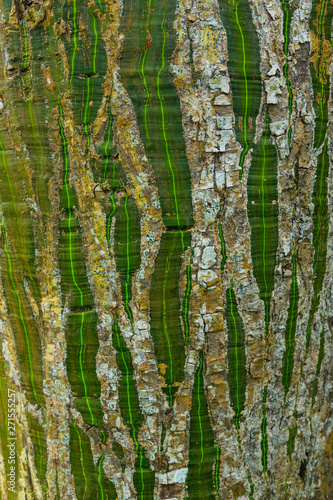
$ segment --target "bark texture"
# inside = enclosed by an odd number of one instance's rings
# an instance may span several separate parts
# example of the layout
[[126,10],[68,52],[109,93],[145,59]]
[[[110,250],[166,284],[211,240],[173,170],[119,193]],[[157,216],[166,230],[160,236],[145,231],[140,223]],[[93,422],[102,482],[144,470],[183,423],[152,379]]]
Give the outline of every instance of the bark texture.
[[[1,391],[0,414],[0,490],[2,499],[249,499],[328,499],[333,497],[332,377],[333,293],[333,199],[332,2],[328,0],[165,0],[0,1],[0,275]],[[15,390],[15,492],[10,489],[10,397]]]

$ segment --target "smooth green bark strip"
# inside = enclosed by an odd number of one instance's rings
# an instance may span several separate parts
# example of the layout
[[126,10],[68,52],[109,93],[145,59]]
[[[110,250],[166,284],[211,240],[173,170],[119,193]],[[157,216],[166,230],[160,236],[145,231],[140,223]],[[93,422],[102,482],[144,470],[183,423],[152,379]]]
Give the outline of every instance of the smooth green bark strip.
[[[7,446],[14,441],[10,439],[17,437],[16,430],[16,421],[13,417],[12,410],[16,411],[15,390],[11,389],[6,372],[5,364],[2,355],[2,349],[0,349],[0,432],[1,450],[4,462],[4,474],[10,474],[10,466],[15,467],[15,471],[17,474],[18,463],[17,458],[20,454],[19,441],[15,439],[16,452],[14,458],[10,456],[10,448]],[[7,489],[7,495],[9,500],[16,500],[17,496],[16,492],[12,492]],[[8,400],[10,399],[14,399],[14,403]]]
[[240,428],[240,420],[242,412],[245,407],[246,383],[247,374],[246,369],[245,335],[242,320],[238,312],[238,309],[233,288],[233,281],[231,281],[231,285],[227,292],[226,314],[228,333],[228,347],[227,351],[228,363],[228,372],[227,379],[229,387],[231,405],[234,411],[235,426],[237,430]]
[[7,302],[14,330],[16,347],[19,355],[22,376],[28,399],[32,400],[41,406],[45,405],[42,388],[42,381],[43,377],[42,368],[42,364],[41,347],[37,328],[32,317],[32,312],[27,302],[22,284],[17,280],[10,251],[7,244],[7,238],[5,229],[3,223],[1,223],[1,230],[3,241],[3,249],[5,256],[8,281],[8,286],[5,280],[5,293],[7,296]]
[[282,376],[282,382],[285,389],[285,398],[291,383],[293,371],[294,363],[295,337],[297,320],[298,306],[298,301],[299,295],[297,281],[296,256],[294,251],[293,256],[293,265],[292,286],[286,326],[285,341],[286,346],[283,359]]
[[254,148],[251,166],[249,172],[247,188],[248,196],[248,215],[251,228],[251,250],[254,274],[260,290],[260,298],[263,300],[265,309],[265,336],[268,337],[270,318],[270,302],[274,286],[274,272],[276,261],[276,255],[278,244],[278,204],[277,181],[277,162],[276,151],[269,137],[269,119],[267,113],[266,118],[266,127],[260,142]]
[[180,322],[181,308],[179,294],[179,279],[183,250],[190,245],[190,232],[168,231],[162,235],[159,253],[156,259],[150,294],[150,302],[151,334],[154,341],[155,351],[161,374],[164,376],[166,385],[164,391],[168,396],[170,407],[173,403],[174,395],[183,379],[185,358],[184,339]]
[[220,449],[218,445],[216,445],[216,449],[215,468],[214,474],[215,492],[216,496],[220,499],[219,491],[220,481],[219,474],[220,476],[220,465],[221,453]]
[[[63,17],[71,19],[72,30],[70,42],[65,35],[64,41],[70,67],[69,84],[73,102],[75,124],[82,128],[82,132],[86,136],[87,144],[87,150],[89,150],[91,138],[91,126],[95,119],[104,93],[103,85],[106,72],[107,60],[105,51],[101,37],[101,24],[96,7],[84,2],[77,3],[77,0],[73,0],[69,3],[64,3],[63,8]],[[78,29],[78,22],[85,26],[85,30]]]
[[290,148],[291,140],[291,135],[292,131],[291,124],[291,117],[292,109],[293,95],[288,73],[289,67],[289,59],[288,61],[289,53],[290,27],[291,21],[291,10],[289,4],[289,0],[282,0],[282,3],[284,15],[284,28],[283,26],[284,39],[283,50],[286,57],[286,61],[283,68],[283,72],[285,77],[289,96],[288,103],[289,109],[289,113],[288,126],[289,124],[288,133],[288,143]]
[[[83,309],[85,304],[84,303],[83,292],[77,280],[74,264],[75,261],[73,245],[73,234],[74,230],[72,222],[73,216],[73,201],[72,203],[69,182],[69,161],[67,151],[67,144],[61,119],[59,119],[59,124],[62,141],[64,158],[64,181],[66,201],[65,202],[66,210],[68,215],[67,220],[68,248],[70,271],[71,278],[75,288],[79,295],[79,307]],[[84,390],[84,395],[90,417],[91,423],[93,426],[95,420],[92,411],[87,392],[87,385],[83,368],[83,337],[84,317],[85,311],[83,310],[77,314],[79,314],[79,341],[80,345],[79,350],[79,360],[80,374]],[[62,119],[62,111],[60,103],[59,104],[60,115]]]
[[[1,158],[0,189],[4,222],[2,226],[2,232],[5,266],[7,273],[4,277],[4,289],[8,304],[9,313],[15,337],[15,342],[19,358],[23,382],[28,400],[39,403],[43,406],[42,377],[42,360],[40,338],[35,319],[27,295],[27,288],[23,284],[26,279],[34,300],[40,301],[40,292],[36,272],[34,236],[30,214],[30,208],[24,199],[30,195],[30,179],[27,174],[26,163],[27,159],[20,157],[22,168],[17,168],[17,159],[10,129],[11,123],[4,120],[5,129],[0,139]],[[11,100],[8,104],[7,112],[12,111],[14,125],[15,120],[19,119],[24,137],[33,139],[27,143],[29,156],[33,159],[37,179],[42,176],[37,170],[36,156],[40,157],[38,162],[44,166],[44,158],[48,149],[41,147],[36,124],[33,118],[31,85],[29,77],[31,66],[31,55],[29,50],[28,35],[23,19],[21,29],[10,33],[10,41],[16,41],[10,45],[8,57],[14,63],[13,68],[14,73],[19,67],[22,73],[18,72],[12,82],[11,89]],[[19,73],[25,76],[19,78]]]
[[267,392],[268,386],[266,385],[264,389],[263,399],[262,404],[262,411],[263,415],[261,427],[262,433],[261,447],[262,453],[262,458],[263,470],[265,474],[267,470],[267,453],[268,449],[267,442],[267,427],[266,408]]
[[97,171],[95,177],[96,182],[100,181],[102,186],[107,179],[110,187],[113,190],[120,187],[119,179],[117,174],[119,169],[119,166],[116,159],[116,148],[113,144],[113,121],[110,106],[108,103],[106,111],[108,116],[108,124],[106,132],[103,143],[99,149],[100,158],[98,162],[96,162],[96,169]]
[[306,347],[308,348],[310,343],[312,323],[320,301],[320,297],[326,269],[327,244],[328,232],[328,219],[327,180],[329,168],[329,157],[327,151],[327,138],[325,141],[323,152],[319,155],[317,163],[317,174],[313,194],[312,201],[314,205],[313,222],[314,267],[313,265],[314,276],[314,291],[311,303],[308,325],[307,324]]
[[[104,472],[103,468],[104,452],[103,452],[97,463],[98,478],[98,482],[101,500],[117,500],[117,495],[116,490],[114,484],[109,480]],[[106,435],[102,430],[102,443],[105,444],[106,440]]]
[[189,457],[187,482],[188,498],[193,500],[202,499],[211,499],[215,498],[214,492],[216,488],[216,482],[214,487],[214,460],[216,456],[216,451],[214,443],[214,434],[210,422],[204,387],[203,368],[203,354],[201,350],[199,360],[199,366],[195,378],[192,399],[192,403],[190,419],[190,434]]
[[143,119],[146,139],[149,147],[151,144],[148,123],[147,115],[150,98],[151,97],[147,82],[146,67],[146,62],[147,54],[149,50],[151,43],[152,38],[150,32],[150,16],[151,12],[152,0],[148,0],[147,7],[145,11],[145,29],[146,37],[144,42],[144,46],[143,53],[141,60],[140,73],[140,77],[142,78],[144,87],[145,95],[145,101],[143,107]]
[[70,86],[72,97],[73,95],[73,78],[74,76],[75,58],[77,50],[77,24],[76,20],[77,16],[77,0],[73,0],[73,49],[71,57],[71,67],[70,82]]
[[35,463],[37,472],[41,481],[43,491],[46,492],[47,491],[46,476],[47,463],[48,455],[47,457],[46,437],[44,428],[37,422],[35,418],[28,413],[27,418],[31,435],[31,437],[34,449],[35,459]]
[[[270,139],[268,111],[266,111],[266,126],[262,138],[254,148],[247,186],[248,198],[248,215],[251,228],[251,250],[254,275],[259,286],[260,296],[264,303],[265,315],[265,338],[268,338],[270,323],[270,303],[274,286],[274,273],[276,262],[276,255],[278,244],[278,223],[277,160],[276,151]],[[267,457],[266,410],[267,384],[264,390],[262,406],[263,410],[262,431],[262,460],[264,473],[267,469]]]
[[306,349],[309,347],[313,320],[319,304],[323,281],[326,270],[327,240],[328,234],[328,212],[327,189],[327,180],[329,168],[329,158],[327,150],[327,142],[328,104],[330,84],[329,73],[330,65],[328,61],[332,51],[331,42],[331,25],[333,14],[333,5],[328,0],[313,0],[310,21],[310,28],[312,32],[312,44],[313,48],[312,61],[310,67],[314,92],[314,105],[316,116],[316,123],[314,144],[317,149],[324,143],[323,150],[317,160],[316,178],[312,201],[314,205],[313,222],[314,270],[314,292],[310,309],[306,338]]
[[242,176],[242,170],[245,157],[251,146],[254,138],[255,130],[255,122],[260,106],[261,89],[260,56],[258,37],[252,21],[252,14],[248,0],[219,0],[219,4],[222,21],[227,34],[229,58],[228,63],[228,67],[233,97],[233,108],[236,120],[235,128],[237,140],[241,143],[243,149],[240,158],[240,179]]
[[313,0],[312,4],[312,8],[309,26],[312,33],[312,42],[313,52],[310,66],[314,95],[314,100],[313,102],[316,115],[315,142],[315,147],[319,148],[325,138],[327,128],[329,89],[329,66],[328,59],[331,53],[331,25],[333,14],[333,6],[329,0]]
[[218,224],[219,234],[221,245],[221,258],[222,256],[221,263],[221,276],[223,276],[223,273],[227,258],[226,253],[225,243],[223,235],[221,222],[219,220]]
[[69,425],[70,429],[70,456],[72,473],[74,477],[75,487],[75,491],[78,499],[86,500],[90,499],[109,500],[116,500],[117,496],[115,488],[112,482],[107,479],[102,467],[102,455],[96,465],[94,463],[91,448],[90,440],[86,433],[73,422]]
[[[34,235],[30,213],[30,208],[26,200],[26,191],[30,183],[26,170],[23,168],[17,168],[17,158],[9,129],[3,115],[0,120],[1,126],[0,148],[1,152],[0,161],[0,191],[3,213],[7,236],[11,244],[11,250],[13,258],[15,257],[23,273],[31,288],[35,300],[39,300],[40,296],[39,284],[36,275],[35,248]],[[15,175],[11,174],[15,171]]]
[[167,164],[170,174],[172,181],[172,191],[174,203],[174,207],[177,224],[178,229],[180,226],[180,216],[178,202],[178,196],[176,190],[176,180],[174,168],[171,157],[170,150],[170,146],[168,142],[166,127],[166,121],[165,110],[163,102],[163,97],[161,93],[161,75],[163,74],[166,64],[165,58],[166,38],[165,21],[167,2],[165,5],[161,26],[163,37],[161,55],[161,65],[157,74],[156,83],[156,88],[159,104],[162,128],[162,133],[163,141],[165,149],[165,153],[167,160]]
[[297,434],[297,426],[291,426],[293,427],[289,428],[289,436],[287,444],[287,452],[289,461],[291,462],[291,456],[294,451],[295,447],[295,441]]
[[45,37],[52,35],[41,26],[30,32],[31,48],[30,62],[31,68],[31,80],[28,84],[28,101],[18,101],[20,113],[22,117],[22,130],[32,163],[34,170],[33,181],[34,191],[38,200],[43,216],[43,222],[47,224],[53,208],[50,202],[49,181],[54,173],[54,162],[51,155],[48,124],[53,121],[53,116],[52,111],[57,105],[57,92],[52,91],[45,85],[49,74],[51,77],[51,68],[53,73],[53,77],[58,77],[59,69],[55,71],[55,57],[50,46],[45,44]]
[[190,299],[192,285],[191,274],[191,264],[186,265],[186,283],[185,294],[183,302],[182,310],[182,314],[184,329],[185,340],[185,344],[188,348],[189,342],[190,328],[189,321]]
[[100,385],[96,373],[96,357],[99,345],[97,334],[97,316],[94,310],[94,304],[86,273],[84,256],[83,255],[79,224],[74,215],[74,209],[76,197],[74,191],[69,184],[69,173],[70,169],[66,135],[62,123],[63,113],[59,99],[59,108],[60,116],[58,122],[61,136],[63,159],[63,183],[64,187],[60,192],[61,207],[66,216],[59,223],[60,234],[59,243],[59,256],[63,297],[70,294],[69,313],[66,328],[66,335],[68,348],[66,360],[67,364],[69,381],[76,396],[76,403],[85,421],[93,425],[103,426],[103,415],[99,399],[100,393]]
[[120,276],[122,295],[126,312],[132,324],[133,320],[131,309],[129,304],[132,298],[132,278],[134,273],[140,266],[140,245],[141,237],[140,218],[134,200],[125,193],[120,205],[117,209],[116,214],[115,237],[115,252],[117,267]]
[[[124,47],[120,67],[120,75],[134,105],[141,137],[145,145],[147,156],[154,169],[161,205],[164,224],[168,227],[179,228],[193,226],[190,174],[185,149],[179,100],[170,75],[170,61],[176,42],[175,32],[172,25],[175,15],[176,4],[175,0],[169,2],[152,0],[147,5],[144,1],[133,2],[125,0],[121,27],[125,34]],[[133,46],[139,48],[133,52]]]
[[132,439],[133,439],[136,455],[134,479],[134,485],[136,489],[139,500],[153,499],[154,481],[154,473],[150,468],[149,462],[145,455],[144,450],[138,439],[139,430],[143,423],[143,417],[140,409],[136,383],[133,376],[133,367],[130,353],[120,333],[117,318],[114,320],[113,333],[113,344],[117,352],[116,358],[118,367],[121,374],[119,381],[119,404],[124,422],[129,426]]
[[312,394],[312,407],[314,406],[316,397],[317,396],[318,386],[318,378],[320,374],[321,370],[321,367],[323,360],[325,352],[324,348],[325,346],[325,335],[324,326],[321,331],[320,339],[320,343],[317,362],[315,379],[314,379],[312,383],[313,387]]

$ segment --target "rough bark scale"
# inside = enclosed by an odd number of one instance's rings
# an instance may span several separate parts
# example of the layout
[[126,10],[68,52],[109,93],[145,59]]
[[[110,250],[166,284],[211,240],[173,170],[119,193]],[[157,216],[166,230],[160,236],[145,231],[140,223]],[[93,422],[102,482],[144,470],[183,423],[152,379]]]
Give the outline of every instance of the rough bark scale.
[[[2,0],[0,23],[1,50],[0,129],[1,272],[0,276],[1,386],[1,424],[0,485],[2,498],[120,498],[326,499],[332,497],[332,381],[333,287],[332,84],[331,28],[333,4],[328,0],[257,0],[146,2],[125,0],[53,2]],[[8,491],[8,440],[7,389],[16,391],[16,493]],[[260,73],[262,82],[249,80]]]

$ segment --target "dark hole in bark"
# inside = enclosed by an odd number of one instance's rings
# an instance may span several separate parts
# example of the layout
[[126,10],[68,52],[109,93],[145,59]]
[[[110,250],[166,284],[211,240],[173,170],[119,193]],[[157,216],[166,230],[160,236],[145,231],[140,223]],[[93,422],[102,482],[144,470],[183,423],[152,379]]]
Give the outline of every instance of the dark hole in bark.
[[299,473],[299,477],[303,480],[304,480],[306,473],[307,461],[302,461],[301,464]]

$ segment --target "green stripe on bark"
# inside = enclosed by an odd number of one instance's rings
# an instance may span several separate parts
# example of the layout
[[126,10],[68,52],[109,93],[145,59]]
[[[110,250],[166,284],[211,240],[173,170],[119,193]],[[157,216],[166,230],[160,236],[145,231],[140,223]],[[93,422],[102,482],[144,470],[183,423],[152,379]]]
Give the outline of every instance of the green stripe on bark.
[[[223,274],[227,258],[226,252],[225,241],[223,235],[222,226],[221,221],[218,221],[218,228],[221,246],[221,279],[223,283]],[[220,499],[220,496],[218,492],[220,483],[219,479],[220,457],[220,450],[218,444],[216,447],[216,451],[215,474],[215,491],[218,498]]]
[[150,302],[151,334],[154,341],[155,351],[160,370],[165,379],[166,386],[163,390],[168,396],[170,407],[173,403],[174,395],[183,379],[185,358],[184,339],[181,327],[180,316],[179,280],[183,247],[188,247],[190,243],[190,232],[168,231],[162,235],[159,254],[156,258],[150,293]]
[[79,222],[74,215],[74,208],[77,204],[75,190],[69,186],[69,169],[70,169],[66,138],[62,123],[63,115],[61,105],[59,100],[59,108],[60,114],[59,123],[62,146],[63,160],[63,182],[64,188],[60,190],[60,208],[63,214],[59,223],[59,260],[60,266],[63,301],[69,296],[69,311],[66,328],[67,352],[66,362],[69,380],[76,397],[76,404],[83,417],[84,421],[92,425],[103,426],[103,415],[100,400],[100,385],[96,372],[96,357],[99,346],[97,331],[97,315],[94,310],[94,303],[86,273],[85,262],[82,247]]
[[1,231],[3,242],[3,260],[5,261],[2,266],[5,270],[3,274],[4,292],[15,337],[15,343],[20,363],[22,380],[26,391],[26,395],[27,399],[44,407],[43,384],[42,357],[39,335],[33,316],[31,308],[27,300],[24,288],[19,272],[20,266],[15,264],[18,262],[12,258],[11,251],[8,247],[6,231],[3,224],[1,224]]
[[[182,307],[182,316],[184,328],[185,344],[188,348],[189,342],[190,329],[189,322],[190,297],[192,285],[191,274],[191,264],[186,265],[186,282],[185,293],[183,302]],[[192,262],[192,257],[191,260]]]
[[324,278],[326,270],[327,242],[328,234],[328,208],[327,189],[328,191],[327,181],[329,169],[329,157],[327,151],[327,140],[326,138],[323,151],[318,157],[317,164],[317,171],[312,200],[314,206],[313,219],[313,231],[314,263],[313,267],[314,275],[314,291],[312,299],[307,328],[306,347],[308,348],[310,343],[312,322],[320,301],[320,297]]
[[228,364],[228,372],[227,379],[229,387],[231,405],[234,411],[235,424],[237,431],[240,427],[240,418],[245,406],[246,384],[246,375],[247,377],[246,367],[245,334],[242,320],[239,314],[235,296],[233,289],[233,279],[231,285],[227,292],[226,313],[228,333],[228,346],[227,350]]
[[254,147],[251,166],[249,172],[247,187],[248,199],[248,215],[251,228],[251,250],[254,274],[260,290],[260,298],[264,301],[265,313],[265,337],[267,338],[269,330],[270,316],[270,302],[274,286],[274,272],[276,261],[276,255],[278,244],[278,203],[277,180],[277,161],[276,150],[269,137],[269,119],[267,113],[266,118],[266,127],[259,143]]
[[[1,135],[0,140],[0,185],[1,207],[3,214],[6,227],[6,231],[8,239],[11,243],[11,249],[12,257],[17,259],[17,263],[29,284],[32,290],[35,300],[40,300],[40,294],[39,284],[36,275],[34,234],[30,214],[30,207],[26,200],[28,198],[27,191],[32,195],[31,191],[29,191],[30,181],[25,168],[17,168],[17,164],[18,160],[16,155],[15,146],[13,141],[3,114],[0,118]],[[11,109],[15,109],[17,103],[15,99],[15,105]],[[20,157],[20,161],[25,161],[25,158]]]
[[297,434],[297,426],[291,426],[293,427],[289,428],[289,436],[287,444],[287,452],[290,463],[291,461],[291,456],[294,451],[295,447],[295,441]]
[[113,344],[117,352],[116,358],[118,367],[121,374],[118,382],[119,392],[119,404],[124,423],[129,426],[132,439],[133,439],[136,454],[134,480],[134,484],[138,496],[137,498],[141,500],[148,499],[153,499],[155,475],[150,468],[149,461],[146,457],[142,446],[138,439],[140,428],[144,422],[139,403],[137,388],[133,373],[133,369],[131,356],[121,335],[118,326],[116,317],[113,328]]
[[112,482],[108,480],[104,472],[103,468],[104,452],[100,458],[99,458],[97,467],[98,469],[98,483],[100,496],[101,500],[113,499],[117,500],[117,494],[114,486]]
[[[70,70],[69,84],[73,100],[75,125],[82,126],[82,131],[86,136],[88,150],[90,146],[90,141],[91,125],[95,119],[104,94],[104,78],[106,74],[107,58],[101,36],[101,25],[96,7],[92,7],[85,2],[78,2],[74,0],[70,3],[64,3],[63,8],[63,16],[69,19],[72,26],[71,38],[68,42],[67,35],[62,36],[65,44]],[[82,24],[86,29],[81,29]]]
[[[276,263],[276,255],[278,244],[278,218],[277,163],[276,151],[269,137],[269,122],[268,113],[266,110],[266,126],[261,139],[254,147],[247,185],[248,201],[248,216],[251,229],[251,251],[254,275],[259,286],[260,296],[264,303],[265,313],[265,338],[268,338],[270,319],[270,302],[274,286],[274,271]],[[267,385],[264,390],[263,400],[262,443],[262,458],[264,473],[267,469],[267,462],[266,407]]]
[[[112,127],[113,123],[110,106],[108,104],[107,106],[108,124],[106,132],[103,143],[98,150],[100,155],[100,159],[98,163],[97,171],[97,175],[102,184],[107,180],[111,189],[115,189],[119,187],[119,182],[117,182],[117,172],[119,167],[115,158],[116,152],[116,148],[113,143],[113,131]],[[95,177],[96,182],[97,181],[97,177]]]
[[288,58],[289,54],[290,27],[291,21],[291,10],[289,6],[289,0],[282,0],[282,3],[284,15],[284,25],[283,29],[284,37],[283,51],[286,57],[286,61],[283,68],[283,72],[285,77],[288,91],[289,99],[288,98],[289,113],[288,126],[289,124],[288,133],[288,143],[290,148],[291,138],[291,134],[292,130],[291,125],[291,119],[293,96],[292,89],[290,83],[288,72],[289,66],[289,62]]
[[214,463],[216,456],[216,451],[214,443],[214,434],[210,422],[206,397],[204,388],[203,367],[203,355],[201,350],[199,360],[199,366],[195,378],[192,399],[192,404],[190,418],[190,432],[189,457],[187,483],[188,499],[215,499],[216,482],[214,487]]
[[164,442],[166,434],[166,430],[165,426],[162,421],[161,426],[162,430],[161,431],[161,440],[160,451],[163,451]]
[[[145,145],[148,158],[151,162],[154,170],[160,199],[164,224],[169,227],[193,226],[190,174],[186,156],[179,99],[173,84],[170,69],[170,62],[176,43],[176,34],[173,28],[173,22],[175,18],[176,1],[164,2],[151,1],[148,6],[143,0],[136,2],[125,0],[122,21],[122,30],[125,35],[123,52],[120,67],[120,75],[133,103],[138,119],[140,134]],[[133,45],[139,49],[134,52]]]
[[[108,184],[112,191],[111,195],[108,197],[108,201],[107,205],[105,209],[107,217],[106,224],[106,235],[108,243],[109,249],[110,251],[110,247],[111,227],[113,218],[116,213],[118,207],[116,206],[115,191],[118,189],[123,189],[123,185],[126,183],[126,179],[119,163],[114,159],[110,162],[106,159],[110,166],[108,169],[107,162],[104,167],[103,178],[103,183],[108,176]],[[136,210],[134,210],[135,214],[135,225],[138,225],[137,218]],[[111,127],[111,114],[109,114],[109,127]],[[124,214],[122,210],[119,217],[124,218]],[[109,175],[107,175],[109,169]],[[106,145],[105,150],[106,152]]]
[[223,235],[221,222],[219,220],[218,224],[219,234],[221,245],[221,274],[223,277],[223,273],[226,262],[227,257],[226,254],[225,243]]
[[309,25],[311,32],[312,44],[313,52],[310,66],[314,95],[313,103],[316,115],[316,123],[314,144],[317,149],[322,144],[325,138],[327,128],[329,89],[329,66],[328,59],[331,53],[331,27],[333,12],[333,6],[329,0],[313,0],[310,20]]
[[57,496],[57,500],[60,500],[61,499],[59,486],[58,471],[58,467],[56,470],[56,488]]
[[264,389],[264,392],[262,404],[262,411],[263,415],[261,427],[262,433],[261,447],[262,453],[262,461],[264,473],[266,473],[267,469],[267,452],[268,448],[267,443],[267,424],[266,411],[267,389],[267,384]]
[[[32,150],[28,147],[33,159],[35,174],[34,178],[35,190],[40,201],[40,206],[46,223],[47,217],[51,213],[53,208],[50,202],[49,189],[49,181],[53,174],[54,162],[49,146],[50,142],[47,124],[52,123],[54,119],[52,111],[57,105],[57,97],[56,92],[52,92],[45,86],[46,76],[40,77],[42,66],[40,61],[35,59],[37,51],[43,56],[43,60],[51,61],[55,59],[54,54],[50,54],[50,47],[45,44],[45,30],[39,29],[31,33],[32,50],[34,57],[32,61],[32,69],[33,95],[29,101],[29,118],[30,124],[34,123],[36,131],[33,135],[33,146]],[[44,64],[45,70],[50,70],[48,63]],[[30,139],[31,135],[28,131],[26,137]],[[54,72],[54,64],[52,64],[52,69]],[[56,71],[52,74],[57,76]]]
[[219,491],[220,483],[219,475],[220,473],[220,465],[221,453],[220,449],[218,445],[216,445],[216,454],[214,470],[214,476],[215,492],[216,496],[220,499]]
[[312,323],[319,304],[323,281],[326,269],[326,263],[328,228],[327,180],[329,168],[329,158],[327,152],[327,140],[326,136],[328,117],[328,104],[330,84],[329,75],[329,59],[332,50],[331,43],[331,27],[333,12],[333,5],[328,0],[313,0],[309,27],[312,33],[312,46],[313,50],[310,68],[314,93],[314,105],[316,116],[316,123],[314,145],[317,149],[324,143],[323,151],[317,158],[316,178],[312,201],[314,205],[313,221],[314,269],[314,294],[312,299],[307,328],[306,347],[308,348],[310,343]]
[[140,218],[136,205],[133,199],[128,197],[126,193],[122,199],[121,204],[117,209],[116,213],[115,236],[114,235],[115,246],[114,244],[117,267],[117,269],[120,274],[122,296],[127,314],[132,324],[133,322],[132,312],[129,304],[132,298],[132,278],[134,273],[140,266],[140,243],[141,239]]
[[89,310],[84,312],[70,312],[68,316],[66,327],[67,352],[66,359],[67,371],[76,405],[86,423],[94,426],[103,427],[103,414],[100,401],[101,387],[96,372],[96,358],[99,346],[97,335],[97,313],[93,310]]
[[[15,390],[11,389],[2,354],[3,354],[0,348],[0,429],[1,451],[4,462],[4,473],[6,474],[6,478],[9,478],[10,467],[15,467],[15,474],[17,474],[18,465],[17,458],[20,454],[21,450],[17,439],[10,439],[17,437],[16,430],[16,421],[15,417],[17,409],[16,406]],[[13,492],[7,489],[7,494],[8,500],[17,500],[17,492]],[[7,446],[15,441],[15,455],[14,457],[10,455],[10,447]],[[15,402],[11,401],[12,398]]]
[[230,77],[233,99],[233,107],[236,121],[235,128],[237,140],[241,143],[243,149],[240,159],[240,179],[242,176],[242,171],[245,155],[249,150],[254,139],[255,131],[255,121],[259,111],[261,92],[260,55],[258,37],[252,19],[252,14],[248,0],[219,0],[219,4],[222,21],[227,34],[228,48],[228,53],[233,55],[228,59],[228,69]]
[[313,384],[312,401],[312,407],[314,406],[318,388],[318,378],[320,374],[321,370],[321,367],[325,352],[324,350],[325,344],[325,336],[324,327],[323,327],[321,332],[320,339],[320,344],[317,363],[316,372],[315,378],[312,383]]
[[[18,352],[21,364],[23,382],[26,387],[28,399],[32,398],[36,401],[43,401],[42,386],[42,374],[41,349],[38,330],[26,294],[23,284],[25,279],[28,283],[34,300],[40,301],[40,291],[36,273],[34,236],[30,214],[30,206],[23,200],[33,196],[31,189],[31,180],[28,176],[28,168],[17,168],[18,156],[14,152],[16,147],[13,143],[13,138],[6,131],[0,140],[1,158],[2,167],[0,171],[0,191],[6,231],[4,245],[9,276],[9,287],[4,286],[6,295],[10,301],[9,308],[14,330]],[[35,152],[35,147],[38,142],[36,128],[32,115],[30,75],[32,54],[30,53],[27,33],[23,19],[19,32],[13,30],[9,37],[13,43],[10,47],[7,57],[13,64],[12,68],[13,72],[8,103],[11,113],[13,122],[9,125],[14,126],[19,123],[22,135],[25,139],[25,145],[29,146],[28,159],[26,155],[19,157],[19,162],[25,164],[32,157],[35,169],[38,170],[36,156],[39,156],[39,163],[44,165],[41,149]],[[27,140],[32,134],[33,139],[31,144]],[[7,246],[7,238],[10,245],[10,252]],[[8,123],[4,123],[6,129],[8,129]]]
[[[117,500],[117,494],[113,483],[109,480],[104,472],[103,467],[104,451],[98,461],[97,467],[98,471],[98,482],[101,500],[105,500],[112,499]],[[106,442],[106,435],[103,431],[101,432],[102,438],[102,443],[105,444]]]
[[282,382],[285,389],[285,398],[291,383],[293,371],[294,363],[295,338],[296,326],[297,322],[298,304],[299,292],[298,290],[297,279],[296,258],[295,251],[293,254],[293,266],[292,285],[286,326],[285,337],[286,348],[284,353],[282,371]]
[[78,499],[86,500],[90,499],[107,500],[116,500],[117,496],[115,488],[112,482],[108,480],[101,465],[102,456],[96,465],[94,463],[91,448],[90,440],[86,433],[74,423],[69,425],[70,429],[70,457],[72,473],[74,477],[75,491]]
[[51,157],[49,146],[48,123],[53,120],[52,110],[56,103],[56,93],[50,92],[46,85],[46,72],[50,70],[48,61],[53,62],[55,56],[50,53],[49,46],[45,44],[45,30],[40,26],[29,32],[25,29],[25,25],[23,22],[21,47],[22,73],[25,79],[15,78],[10,90],[11,100],[9,105],[12,118],[19,121],[20,129],[25,144],[28,150],[28,158],[29,166],[33,171],[32,184],[43,215],[43,223],[47,222],[46,215],[50,214],[51,206],[48,195],[48,182],[53,172],[54,163]]
[[35,462],[37,473],[41,481],[43,491],[46,492],[47,490],[47,485],[45,481],[46,477],[47,461],[47,456],[46,437],[44,428],[39,423],[34,417],[27,413],[27,420],[29,425],[30,433],[34,449]]

